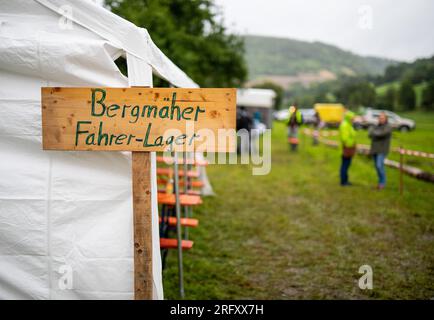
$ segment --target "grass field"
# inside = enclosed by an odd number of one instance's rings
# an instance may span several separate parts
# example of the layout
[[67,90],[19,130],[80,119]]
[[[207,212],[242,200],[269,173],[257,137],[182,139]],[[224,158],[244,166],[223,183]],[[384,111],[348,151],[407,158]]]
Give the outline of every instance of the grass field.
[[[272,136],[272,171],[266,176],[252,176],[250,165],[212,165],[206,169],[217,196],[204,198],[204,204],[193,213],[200,221],[199,227],[190,231],[190,238],[195,241],[194,249],[184,254],[186,299],[399,299],[429,299],[434,297],[434,185],[408,177],[404,178],[405,188],[404,195],[400,196],[398,190],[398,171],[388,169],[388,187],[382,191],[375,191],[376,177],[371,161],[364,156],[356,156],[350,171],[350,178],[355,186],[343,188],[338,183],[339,154],[337,150],[321,146],[313,147],[309,137],[302,137],[298,154],[289,153],[283,124],[275,124]],[[166,300],[179,298],[177,291],[177,267],[176,254],[173,250],[169,255],[166,269],[163,274]],[[374,289],[364,291],[358,288],[359,266],[369,264],[374,272]],[[432,132],[430,138],[414,138],[414,145],[432,152]]]

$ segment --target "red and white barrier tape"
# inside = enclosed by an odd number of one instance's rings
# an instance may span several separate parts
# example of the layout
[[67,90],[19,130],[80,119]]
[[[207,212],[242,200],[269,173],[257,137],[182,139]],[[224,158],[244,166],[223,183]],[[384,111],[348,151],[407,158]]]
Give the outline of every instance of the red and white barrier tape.
[[406,149],[397,148],[393,148],[392,151],[397,152],[401,154],[413,156],[425,158],[434,159],[434,154],[425,152],[412,150]]
[[[396,148],[392,148],[392,151],[400,153],[404,155],[426,158],[430,159],[434,159],[434,154],[426,152],[407,149],[403,149],[395,147]],[[320,136],[326,137],[331,136],[336,136],[338,135],[338,131],[334,130],[332,131],[320,131]],[[311,135],[315,134],[315,131],[306,128],[302,131],[307,135]],[[358,144],[357,147],[363,150],[363,151],[371,149],[370,148],[370,146],[366,145]],[[329,140],[323,140],[325,141],[329,144],[331,144],[335,145],[337,141]]]

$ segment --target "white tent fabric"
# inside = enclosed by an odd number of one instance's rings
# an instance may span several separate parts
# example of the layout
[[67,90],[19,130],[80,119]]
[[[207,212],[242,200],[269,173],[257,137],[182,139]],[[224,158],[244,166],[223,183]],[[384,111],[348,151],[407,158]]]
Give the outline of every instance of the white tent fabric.
[[276,95],[274,91],[269,89],[244,88],[246,89],[237,89],[237,105],[241,106],[250,107],[273,108],[274,100]]
[[[40,89],[44,86],[92,86],[125,87],[132,85],[152,86],[151,69],[176,86],[189,87],[198,86],[155,47],[146,31],[137,27],[89,1],[43,0],[0,0],[0,299],[133,299],[133,252],[131,162],[130,153],[112,152],[68,152],[42,151]],[[158,228],[155,173],[153,175],[153,247],[154,299],[163,299]],[[129,80],[121,74],[114,62],[121,54],[128,58]],[[71,11],[72,29],[62,27],[61,14],[66,9]],[[155,153],[151,169],[155,172]]]

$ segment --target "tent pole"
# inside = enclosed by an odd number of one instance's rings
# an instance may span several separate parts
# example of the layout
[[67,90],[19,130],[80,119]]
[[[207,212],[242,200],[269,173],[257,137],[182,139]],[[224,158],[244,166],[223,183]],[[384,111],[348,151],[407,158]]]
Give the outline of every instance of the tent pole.
[[174,174],[175,196],[175,206],[177,222],[176,223],[177,236],[178,256],[178,261],[179,283],[179,289],[180,297],[184,299],[184,292],[183,269],[183,254],[182,250],[181,221],[181,209],[180,205],[179,186],[178,158],[178,153],[174,151]]
[[[188,178],[187,174],[188,170],[187,159],[187,155],[185,151],[183,154],[183,169],[184,173],[183,180],[184,184],[183,191],[184,194],[187,194],[188,190]],[[184,227],[184,239],[188,240],[188,227]],[[187,218],[188,218],[188,206],[184,206],[183,211],[184,209],[184,217]]]

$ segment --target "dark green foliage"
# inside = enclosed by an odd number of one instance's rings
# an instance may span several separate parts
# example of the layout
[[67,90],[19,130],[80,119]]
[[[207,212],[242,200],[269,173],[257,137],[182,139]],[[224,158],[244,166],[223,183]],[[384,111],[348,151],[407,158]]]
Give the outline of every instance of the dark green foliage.
[[385,98],[384,98],[386,106],[386,109],[393,110],[395,109],[397,97],[397,93],[394,87],[392,86],[388,88],[386,92]]
[[409,79],[405,79],[407,80],[402,81],[399,91],[399,105],[402,110],[414,110],[416,106],[416,94],[412,83]]
[[386,83],[400,80],[405,78],[414,84],[434,79],[434,56],[429,58],[419,59],[412,63],[403,63],[387,66],[385,73],[382,83]]
[[[247,72],[244,60],[243,39],[227,33],[211,0],[105,0],[106,5],[116,14],[121,16],[139,26],[146,28],[157,46],[177,65],[202,87],[240,87],[246,77]],[[158,81],[153,85],[159,85]]]
[[337,91],[336,95],[339,101],[343,103],[348,107],[352,109],[355,109],[359,107],[370,107],[375,104],[376,96],[376,92],[374,86],[370,82],[362,80],[356,79],[349,79],[344,82],[341,88]]
[[392,86],[390,86],[387,90],[384,96],[377,96],[375,107],[379,109],[391,110],[392,111],[396,108],[397,100],[397,90]]
[[297,104],[301,108],[312,108],[315,103],[329,103],[338,102],[334,93],[339,89],[341,85],[339,81],[329,81],[327,82],[315,83],[308,87],[306,87],[300,84],[293,84],[289,91],[285,93],[286,101],[288,105]]
[[422,107],[427,110],[432,111],[434,111],[434,80],[431,80],[423,91],[422,96]]

